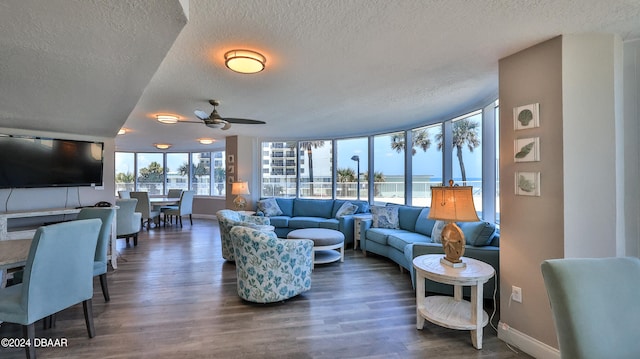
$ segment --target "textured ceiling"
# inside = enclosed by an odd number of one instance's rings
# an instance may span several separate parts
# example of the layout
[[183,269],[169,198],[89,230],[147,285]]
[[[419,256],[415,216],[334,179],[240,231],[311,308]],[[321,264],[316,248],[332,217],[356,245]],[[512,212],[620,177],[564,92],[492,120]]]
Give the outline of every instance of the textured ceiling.
[[[115,140],[118,150],[151,150],[154,142],[171,142],[174,150],[199,150],[208,148],[195,142],[196,138],[209,137],[221,140],[228,134],[280,139],[338,137],[401,129],[451,116],[484,104],[497,96],[499,59],[558,35],[595,32],[616,33],[626,40],[640,38],[640,0],[510,0],[402,0],[325,0],[321,1],[283,0],[189,0],[187,25],[178,1],[0,1],[0,127],[52,130],[71,133],[113,136],[122,125],[131,131]],[[212,111],[207,99],[220,99],[220,115],[266,121],[268,125],[233,125],[229,131],[214,130],[199,124],[162,125],[153,119],[156,114],[175,114],[182,120],[195,121],[194,110]],[[237,74],[225,68],[222,54],[233,48],[253,48],[268,57],[265,71],[252,75]]]

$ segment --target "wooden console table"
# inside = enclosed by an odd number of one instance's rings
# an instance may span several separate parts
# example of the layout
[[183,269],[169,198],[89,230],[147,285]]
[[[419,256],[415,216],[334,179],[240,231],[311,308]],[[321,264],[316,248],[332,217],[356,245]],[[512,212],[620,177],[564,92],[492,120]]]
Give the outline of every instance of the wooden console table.
[[[0,242],[7,240],[17,240],[32,239],[38,226],[33,226],[26,228],[17,228],[14,230],[10,230],[8,221],[14,219],[40,217],[45,217],[71,214],[75,215],[79,213],[81,209],[75,208],[59,208],[55,209],[46,209],[22,211],[16,211],[0,213]],[[110,243],[110,250],[107,258],[111,263],[113,269],[117,268],[116,232],[116,216],[113,217],[112,227]],[[108,209],[117,209],[117,207],[104,207]],[[9,264],[5,263],[5,267]]]

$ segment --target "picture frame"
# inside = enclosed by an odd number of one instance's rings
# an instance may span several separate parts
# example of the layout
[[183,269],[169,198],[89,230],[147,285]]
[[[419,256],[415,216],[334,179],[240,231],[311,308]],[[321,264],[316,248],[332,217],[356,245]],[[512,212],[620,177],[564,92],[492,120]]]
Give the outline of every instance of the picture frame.
[[514,109],[514,130],[523,130],[528,129],[535,128],[539,127],[539,103],[534,103],[528,105],[516,107]]
[[521,196],[540,196],[540,172],[515,172],[515,194]]
[[227,163],[231,164],[235,163],[235,156],[233,154],[229,154],[227,157]]
[[228,165],[226,169],[226,173],[230,174],[234,174],[235,173],[235,169],[234,165]]
[[235,177],[233,176],[227,176],[227,183],[230,185],[235,182]]
[[531,137],[529,138],[523,138],[514,140],[514,162],[529,162],[540,161],[540,150],[539,137]]

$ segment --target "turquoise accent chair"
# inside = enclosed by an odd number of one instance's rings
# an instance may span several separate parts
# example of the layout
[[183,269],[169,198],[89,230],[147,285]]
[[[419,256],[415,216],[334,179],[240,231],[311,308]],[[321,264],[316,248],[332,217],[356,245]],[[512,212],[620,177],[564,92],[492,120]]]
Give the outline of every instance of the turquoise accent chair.
[[270,225],[270,220],[268,217],[254,216],[246,215],[233,210],[223,209],[215,213],[218,220],[220,231],[221,241],[222,257],[228,261],[234,261],[235,257],[230,232],[232,227],[237,226],[268,225]]
[[179,220],[180,227],[182,227],[182,216],[189,215],[190,224],[193,225],[192,218],[192,213],[193,199],[196,191],[183,191],[180,195],[180,200],[177,208],[167,207],[162,207],[162,212],[165,218],[165,227],[167,223],[167,218],[171,218],[172,216],[176,216],[176,226]]
[[230,231],[236,258],[237,292],[242,299],[257,303],[269,303],[282,301],[309,290],[311,286],[311,277],[313,257],[313,241],[306,239],[279,239],[273,231],[262,231],[248,227],[240,226],[234,226]]
[[115,214],[115,209],[104,207],[96,207],[92,208],[82,208],[77,217],[78,220],[96,218],[100,219],[102,223],[99,234],[94,259],[93,276],[99,276],[101,287],[105,301],[108,302],[110,299],[107,282],[107,257],[111,234],[112,225]]
[[136,210],[138,199],[117,199],[115,203],[118,207],[116,215],[116,238],[125,238],[128,246],[129,238],[133,238],[134,247],[138,245],[138,234],[141,229],[142,214],[134,211]]
[[[96,219],[88,219],[65,222],[38,228],[34,236],[26,262],[22,283],[0,289],[0,321],[21,324],[23,327],[24,337],[33,343],[35,338],[35,322],[81,302],[83,306],[86,326],[90,339],[95,335],[92,313],[93,277],[94,257],[102,220]],[[35,358],[35,346],[25,346],[27,358]]]
[[637,302],[640,298],[640,258],[615,257],[617,258],[579,258],[546,260],[540,265],[551,306],[562,359],[640,358],[640,343],[637,326],[640,322],[640,306]]

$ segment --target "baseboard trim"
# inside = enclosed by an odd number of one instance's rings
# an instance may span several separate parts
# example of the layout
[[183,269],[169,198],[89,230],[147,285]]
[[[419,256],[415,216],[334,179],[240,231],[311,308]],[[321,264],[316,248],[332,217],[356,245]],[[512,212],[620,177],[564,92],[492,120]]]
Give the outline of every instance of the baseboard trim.
[[217,220],[217,218],[215,214],[212,215],[208,214],[193,214],[192,216],[193,218],[206,219],[210,219]]
[[542,359],[560,359],[560,354],[559,350],[548,345],[519,331],[512,328],[505,323],[499,321],[498,328],[498,338],[535,358]]

